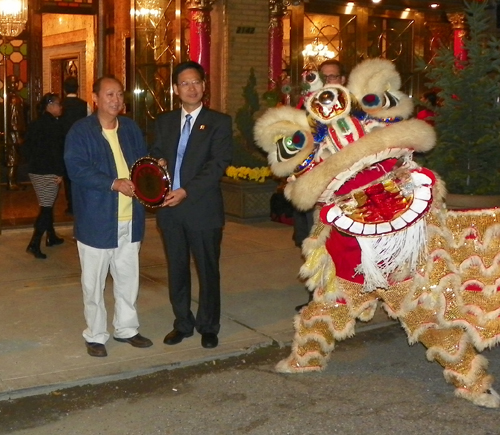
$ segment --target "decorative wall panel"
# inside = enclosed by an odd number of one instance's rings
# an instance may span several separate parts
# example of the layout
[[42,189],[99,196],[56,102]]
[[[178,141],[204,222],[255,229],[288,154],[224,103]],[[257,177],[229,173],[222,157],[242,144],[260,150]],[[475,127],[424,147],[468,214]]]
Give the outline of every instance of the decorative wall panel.
[[[96,14],[98,9],[98,0],[40,0],[40,12],[44,13],[75,14]],[[116,0],[119,1],[127,1],[125,0]]]
[[133,0],[133,25],[135,46],[132,55],[135,76],[133,82],[135,86],[133,90],[134,118],[146,134],[148,142],[152,141],[154,126],[153,122],[158,114],[174,107],[174,97],[171,80],[171,73],[173,66],[180,62],[181,52],[185,53],[181,46],[184,39],[182,33],[186,26],[181,20],[181,0]]

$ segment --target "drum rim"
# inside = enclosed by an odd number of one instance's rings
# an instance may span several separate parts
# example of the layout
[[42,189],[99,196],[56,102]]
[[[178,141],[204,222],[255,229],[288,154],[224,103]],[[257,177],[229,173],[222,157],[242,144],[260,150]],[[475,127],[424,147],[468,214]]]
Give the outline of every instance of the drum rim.
[[163,203],[166,196],[171,189],[171,180],[167,170],[161,165],[159,163],[158,159],[148,156],[140,158],[134,163],[130,169],[130,178],[133,182],[137,176],[136,172],[139,167],[147,165],[153,166],[154,168],[158,170],[158,174],[162,180],[164,184],[164,190],[162,194],[158,196],[158,200],[154,200],[153,202],[149,201],[148,198],[141,197],[141,195],[134,191],[134,196],[139,202],[145,206],[150,208],[154,208],[161,207]]

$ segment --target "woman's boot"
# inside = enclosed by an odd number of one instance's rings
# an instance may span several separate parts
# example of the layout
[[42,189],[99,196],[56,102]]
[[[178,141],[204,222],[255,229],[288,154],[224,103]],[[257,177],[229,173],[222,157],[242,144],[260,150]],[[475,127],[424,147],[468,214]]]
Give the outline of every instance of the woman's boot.
[[47,256],[41,252],[40,247],[41,240],[42,236],[41,232],[35,229],[35,230],[26,251],[33,254],[35,258],[40,259],[46,259]]
[[50,246],[63,244],[64,240],[64,239],[57,236],[55,232],[54,228],[47,230],[46,246],[50,247]]
[[63,243],[64,239],[57,236],[55,232],[53,220],[53,207],[43,207],[42,212],[46,214],[45,218],[47,223],[47,229],[46,246],[51,247],[49,246],[59,245]]
[[60,237],[57,237],[56,233],[53,227],[51,230],[47,230],[47,240],[45,241],[45,245],[48,246],[61,245],[59,244],[64,243],[64,239]]

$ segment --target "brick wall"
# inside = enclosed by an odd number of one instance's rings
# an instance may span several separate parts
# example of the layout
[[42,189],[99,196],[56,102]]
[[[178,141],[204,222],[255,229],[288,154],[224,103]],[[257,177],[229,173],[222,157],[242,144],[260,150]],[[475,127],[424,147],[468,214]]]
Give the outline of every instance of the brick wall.
[[[242,88],[246,85],[250,72],[250,68],[254,69],[259,97],[267,90],[268,64],[268,33],[269,13],[268,0],[228,0],[226,4],[227,54],[227,75],[224,100],[226,112],[233,116],[244,103],[242,95]],[[244,32],[254,29],[254,33],[237,33],[238,28]]]

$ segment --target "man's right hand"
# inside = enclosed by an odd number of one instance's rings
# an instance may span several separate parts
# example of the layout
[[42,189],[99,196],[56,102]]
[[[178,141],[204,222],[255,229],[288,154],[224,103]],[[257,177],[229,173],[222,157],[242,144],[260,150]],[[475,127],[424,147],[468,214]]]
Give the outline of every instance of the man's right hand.
[[129,197],[133,197],[134,195],[135,186],[134,186],[133,182],[127,179],[115,179],[112,185],[112,190],[119,192]]

